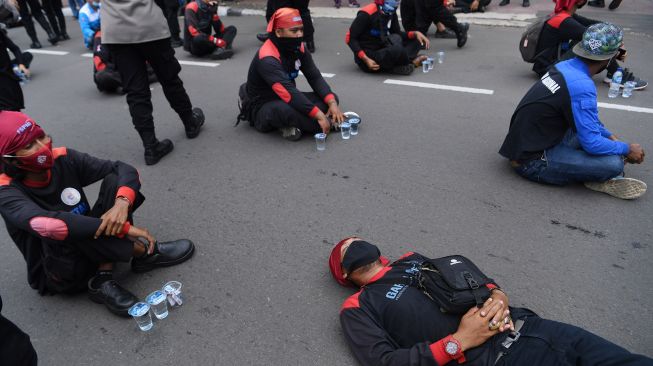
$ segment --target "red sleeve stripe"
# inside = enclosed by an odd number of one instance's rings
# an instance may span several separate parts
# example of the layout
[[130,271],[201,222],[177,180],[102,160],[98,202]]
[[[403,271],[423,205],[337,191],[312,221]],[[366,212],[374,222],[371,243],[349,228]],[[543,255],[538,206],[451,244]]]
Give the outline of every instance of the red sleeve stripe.
[[61,241],[67,238],[68,234],[68,229],[66,224],[63,220],[47,217],[42,217],[39,216],[32,218],[29,222],[30,227],[38,234],[43,237],[58,241]]
[[126,221],[123,226],[122,229],[118,235],[115,235],[119,238],[123,238],[126,234],[127,235],[131,227],[131,223],[128,221]]
[[440,365],[444,365],[452,361],[452,358],[445,352],[444,339],[443,339],[431,344],[429,347],[437,364]]
[[414,39],[415,37],[415,32],[413,31],[409,31],[407,34],[408,38],[410,39]]
[[351,31],[347,31],[345,38],[346,45],[347,44],[351,43],[350,42],[351,37],[350,32]]
[[285,103],[289,103],[291,100],[291,96],[287,89],[280,83],[278,82],[272,85],[273,90]]
[[117,191],[116,197],[122,196],[126,198],[133,204],[135,201],[136,195],[135,191],[131,188],[126,186],[121,186]]
[[225,28],[224,23],[221,23],[220,32],[223,33],[224,33]]
[[192,37],[195,37],[200,34],[199,33],[195,27],[189,24],[188,29]]
[[215,43],[215,37],[211,35],[208,37],[208,40],[213,43]]
[[311,118],[315,118],[315,117],[320,111],[318,107],[316,106],[314,106],[312,110],[309,113],[309,117]]
[[414,252],[410,251],[412,252],[408,252],[402,255],[399,259],[400,260],[408,257],[414,254]]
[[364,59],[366,56],[365,52],[362,50],[361,50],[357,53],[357,57],[360,59]]
[[53,154],[53,158],[56,159],[62,156],[66,156],[67,154],[67,148],[65,147],[57,147],[52,149]]
[[361,293],[361,291],[360,291],[346,299],[341,308],[341,312],[347,309],[354,308],[360,308],[359,297]]
[[107,67],[99,56],[94,56],[93,59],[94,65],[97,71],[102,71]]
[[217,21],[220,19],[218,15],[216,14],[214,14],[212,18],[212,21],[216,22]]
[[498,287],[497,285],[492,283],[489,283],[485,286],[489,289],[499,288]]
[[0,186],[6,186],[10,184],[12,180],[13,179],[4,173],[0,175]]
[[558,29],[563,21],[568,18],[572,16],[566,12],[562,12],[557,14],[551,18],[547,21],[547,24],[556,29]]
[[328,95],[324,97],[324,101],[327,105],[331,100],[335,100],[336,99],[334,94],[332,93],[328,94]]

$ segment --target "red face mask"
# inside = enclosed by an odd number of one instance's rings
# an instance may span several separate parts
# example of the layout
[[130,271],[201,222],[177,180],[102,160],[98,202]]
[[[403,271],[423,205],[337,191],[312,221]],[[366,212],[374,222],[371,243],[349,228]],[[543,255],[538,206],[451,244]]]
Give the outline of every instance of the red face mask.
[[54,165],[54,160],[52,150],[52,141],[50,141],[46,144],[42,144],[39,150],[30,155],[26,156],[16,157],[16,158],[20,163],[20,167],[21,169],[33,172],[39,172],[50,169]]

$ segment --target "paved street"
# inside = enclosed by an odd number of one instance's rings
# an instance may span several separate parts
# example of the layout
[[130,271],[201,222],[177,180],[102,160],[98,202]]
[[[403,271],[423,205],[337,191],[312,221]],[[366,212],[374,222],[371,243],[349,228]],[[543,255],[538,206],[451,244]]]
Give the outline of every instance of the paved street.
[[[260,134],[243,122],[236,128],[237,94],[259,42],[254,35],[265,27],[261,16],[223,17],[225,24],[238,26],[234,58],[218,62],[194,59],[178,48],[179,60],[208,62],[212,65],[184,65],[181,76],[194,104],[204,109],[208,121],[198,139],[186,140],[181,122],[167,104],[159,84],[152,84],[158,138],[172,138],[176,149],[156,166],[144,166],[141,143],[131,123],[124,96],[100,94],[92,81],[92,63],[82,43],[77,21],[68,22],[72,40],[42,50],[66,54],[35,54],[32,81],[25,87],[26,109],[53,137],[55,146],[63,145],[98,156],[129,162],[139,169],[146,202],[135,215],[136,226],[145,226],[160,240],[188,237],[198,245],[195,258],[182,265],[135,276],[124,263],[118,268],[117,279],[141,298],[170,279],[183,282],[187,302],[146,334],[139,331],[133,320],[118,318],[82,295],[41,297],[27,285],[25,262],[4,229],[0,231],[0,285],[5,315],[30,335],[43,365],[347,365],[356,364],[344,341],[338,319],[340,304],[354,291],[339,287],[328,273],[327,259],[334,242],[354,233],[376,244],[392,259],[410,250],[431,256],[462,254],[472,259],[507,291],[514,306],[526,306],[544,317],[581,326],[638,353],[653,356],[653,265],[653,191],[635,201],[623,201],[576,186],[561,188],[533,184],[515,175],[497,152],[507,130],[513,109],[537,77],[521,59],[516,47],[523,28],[472,26],[467,47],[457,50],[454,40],[432,40],[432,51],[445,50],[445,62],[426,75],[419,71],[407,76],[362,74],[343,40],[350,19],[315,19],[317,52],[313,56],[346,110],[357,111],[363,120],[360,134],[346,141],[332,134],[324,152],[317,152],[311,137],[292,144],[275,133]],[[597,78],[601,120],[621,137],[653,150],[653,89],[636,92],[631,99],[607,99],[608,87]],[[583,15],[611,20],[629,29],[625,37],[629,66],[639,77],[653,82],[653,24],[651,14],[584,9]],[[640,166],[627,166],[625,174],[653,185],[653,166],[649,160]],[[24,49],[29,43],[23,28],[14,28],[8,33]],[[306,91],[309,85],[300,77],[300,87]]]

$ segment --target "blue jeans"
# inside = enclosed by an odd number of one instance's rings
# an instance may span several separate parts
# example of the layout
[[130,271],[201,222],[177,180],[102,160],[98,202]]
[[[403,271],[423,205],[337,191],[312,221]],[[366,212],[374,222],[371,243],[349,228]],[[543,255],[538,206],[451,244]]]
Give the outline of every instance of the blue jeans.
[[79,13],[79,11],[84,4],[84,1],[82,0],[68,0],[69,6],[73,14],[73,17],[77,18]]
[[568,130],[561,143],[545,151],[540,159],[535,159],[524,163],[514,169],[519,175],[532,181],[556,185],[564,185],[574,182],[603,182],[620,175],[625,167],[622,155],[610,155],[600,156],[587,154],[581,147],[576,135],[572,130]]

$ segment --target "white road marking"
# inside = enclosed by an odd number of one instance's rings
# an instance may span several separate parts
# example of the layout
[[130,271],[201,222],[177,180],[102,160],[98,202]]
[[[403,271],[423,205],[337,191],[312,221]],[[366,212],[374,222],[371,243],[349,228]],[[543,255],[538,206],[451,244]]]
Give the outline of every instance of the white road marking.
[[609,109],[612,109],[628,111],[642,113],[648,113],[653,114],[653,109],[651,108],[638,107],[625,105],[614,104],[608,103],[598,102],[598,107]]
[[25,51],[27,51],[31,53],[37,54],[56,55],[60,56],[69,54],[69,52],[65,51],[57,51],[36,49],[29,49]]
[[[332,78],[337,74],[331,73],[321,73],[321,75],[325,78]],[[299,75],[305,76],[304,75],[300,70]]]
[[212,67],[216,67],[220,65],[219,63],[207,62],[194,61],[182,60],[178,60],[180,64],[184,65],[197,66]]
[[93,53],[85,53],[80,55],[83,57],[93,58],[91,57],[93,57]]
[[388,84],[410,86],[435,89],[446,90],[461,92],[478,94],[493,95],[495,90],[473,88],[458,86],[447,85],[418,82],[389,79],[384,80],[384,84]]

